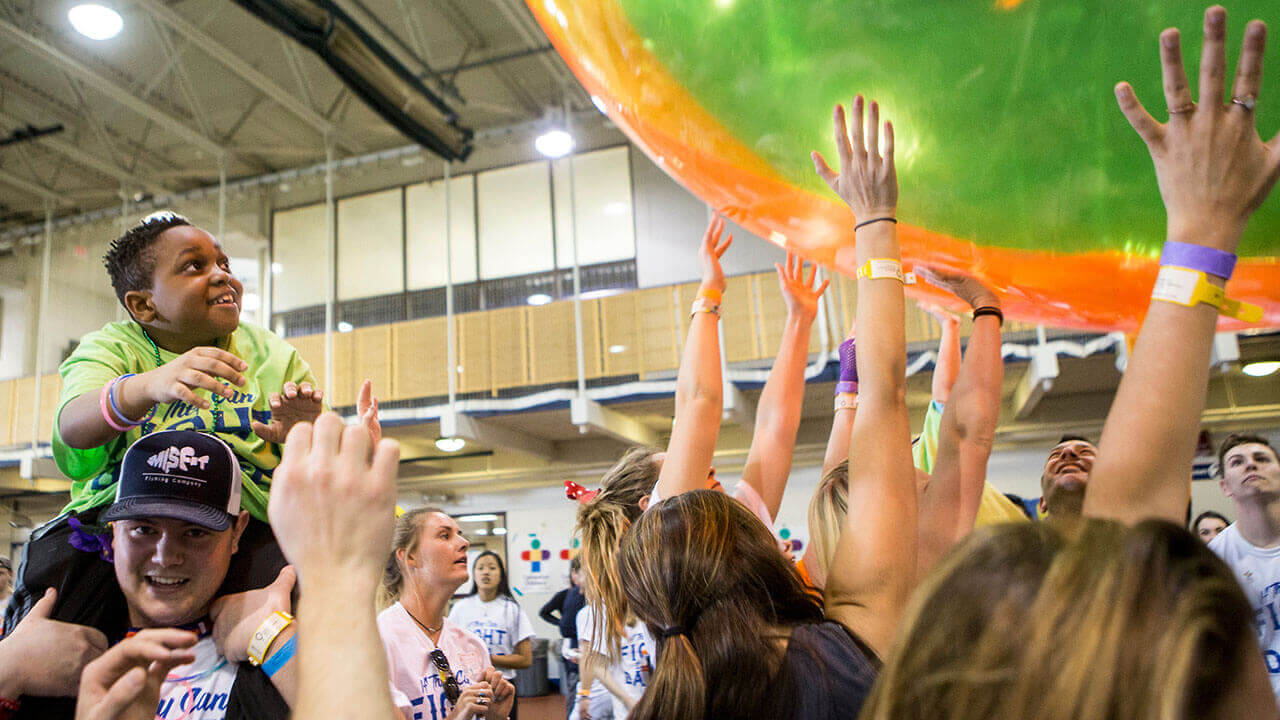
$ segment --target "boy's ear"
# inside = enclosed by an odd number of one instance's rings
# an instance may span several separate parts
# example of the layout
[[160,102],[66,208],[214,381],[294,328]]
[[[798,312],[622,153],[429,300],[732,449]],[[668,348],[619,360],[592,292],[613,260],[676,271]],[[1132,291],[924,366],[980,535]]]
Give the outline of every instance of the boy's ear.
[[154,321],[156,317],[156,309],[153,303],[150,291],[127,291],[124,297],[124,305],[126,309],[135,320],[141,323],[149,323]]

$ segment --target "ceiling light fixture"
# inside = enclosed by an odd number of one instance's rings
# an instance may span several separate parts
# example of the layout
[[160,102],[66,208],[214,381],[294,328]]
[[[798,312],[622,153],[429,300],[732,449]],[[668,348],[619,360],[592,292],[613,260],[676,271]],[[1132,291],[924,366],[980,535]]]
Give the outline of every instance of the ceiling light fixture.
[[68,19],[75,30],[87,37],[94,40],[106,40],[114,37],[120,33],[123,28],[123,18],[113,9],[99,4],[82,4],[72,7],[68,12]]
[[543,293],[537,293],[527,297],[527,304],[534,306],[542,306],[550,303],[554,300],[550,295]]
[[1280,369],[1280,361],[1259,361],[1245,364],[1241,369],[1245,374],[1254,377],[1263,377],[1271,375]]
[[564,157],[574,150],[574,137],[562,128],[553,128],[538,136],[535,140],[535,148],[546,157],[554,159]]
[[435,440],[435,444],[438,449],[444,452],[450,453],[457,452],[464,448],[466,443],[464,439],[456,437],[442,437]]
[[337,324],[337,330],[344,333],[353,331],[354,327],[350,322],[342,321]]

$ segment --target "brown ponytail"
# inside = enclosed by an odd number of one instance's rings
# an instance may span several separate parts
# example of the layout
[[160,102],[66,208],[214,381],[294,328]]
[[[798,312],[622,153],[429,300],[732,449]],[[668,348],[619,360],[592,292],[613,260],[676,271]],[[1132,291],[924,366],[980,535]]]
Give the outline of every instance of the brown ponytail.
[[645,693],[629,716],[633,720],[701,720],[714,717],[762,718],[786,715],[788,702],[799,692],[798,680],[784,667],[778,632],[786,627],[823,621],[823,608],[804,586],[790,563],[779,553],[772,533],[744,505],[720,492],[699,489],[666,500],[639,518],[625,535],[617,560],[620,579],[631,611],[655,632],[657,662]]

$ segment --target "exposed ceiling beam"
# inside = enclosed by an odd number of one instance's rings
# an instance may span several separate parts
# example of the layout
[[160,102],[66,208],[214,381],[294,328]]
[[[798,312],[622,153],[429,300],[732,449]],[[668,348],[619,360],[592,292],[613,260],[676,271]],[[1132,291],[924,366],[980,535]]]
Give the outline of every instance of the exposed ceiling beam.
[[585,397],[576,397],[571,400],[570,408],[571,422],[583,432],[589,428],[623,442],[645,446],[659,446],[658,433],[634,418],[618,411],[603,406],[597,402]]
[[64,201],[63,197],[52,190],[15,175],[4,170],[0,169],[0,182],[7,184],[20,189],[28,193],[56,203],[60,203]]
[[157,109],[154,105],[145,101],[104,77],[88,66],[42,40],[31,35],[9,22],[0,19],[0,35],[11,39],[36,54],[86,81],[90,87],[169,131],[202,150],[216,157],[224,156],[228,153],[225,148],[178,119]]
[[447,411],[440,416],[440,434],[445,437],[459,437],[489,448],[503,448],[550,460],[555,454],[555,447],[553,442],[493,423],[468,416],[457,412]]
[[[172,195],[172,191],[135,175],[117,166],[102,160],[93,154],[82,150],[72,143],[54,136],[44,136],[34,140],[39,144],[79,164],[120,182],[146,188],[154,193]],[[12,125],[22,125],[25,121],[0,111],[0,122]]]
[[357,153],[362,150],[349,139],[339,137],[335,126],[301,100],[294,96],[167,5],[157,0],[135,0],[136,4],[148,10],[154,19],[165,24],[186,38],[191,43],[225,66],[238,76],[310,126],[322,135],[334,137],[336,143],[347,152]]

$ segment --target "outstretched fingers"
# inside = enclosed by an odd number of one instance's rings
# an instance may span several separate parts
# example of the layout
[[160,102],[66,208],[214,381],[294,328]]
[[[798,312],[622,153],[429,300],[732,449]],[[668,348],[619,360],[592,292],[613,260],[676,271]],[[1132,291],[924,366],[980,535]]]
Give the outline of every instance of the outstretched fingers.
[[873,161],[877,161],[881,159],[879,149],[879,103],[873,100],[870,104],[867,121],[867,156]]
[[893,165],[894,149],[894,133],[892,123],[887,120],[884,124],[884,161],[890,165]]
[[1217,108],[1222,105],[1225,79],[1226,58],[1225,54],[1226,12],[1222,6],[1214,6],[1207,9],[1204,16],[1204,36],[1199,77],[1199,98],[1202,106]]
[[1162,70],[1162,82],[1167,105],[1171,118],[1194,107],[1184,68],[1180,44],[1180,35],[1177,29],[1171,28],[1164,31],[1160,37],[1160,50]]
[[1152,117],[1138,99],[1132,87],[1126,82],[1119,82],[1115,88],[1115,93],[1120,109],[1130,124],[1148,146],[1151,147],[1160,140],[1162,132],[1162,125]]
[[865,157],[866,149],[864,138],[864,100],[863,96],[859,94],[854,98],[852,107],[853,113],[852,121],[849,125],[850,131],[852,151],[853,155],[860,157]]
[[[1238,99],[1256,99],[1260,90],[1266,37],[1266,27],[1263,21],[1253,20],[1246,26],[1241,54],[1233,84],[1232,97]],[[1243,106],[1236,104],[1231,107],[1247,111]]]

